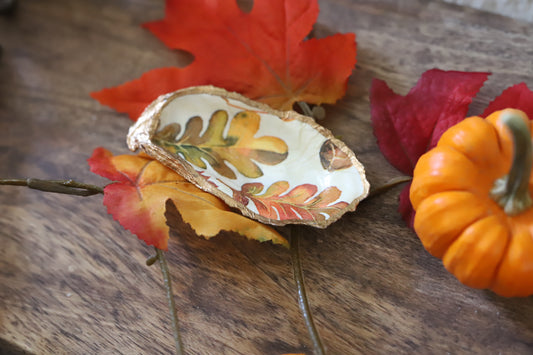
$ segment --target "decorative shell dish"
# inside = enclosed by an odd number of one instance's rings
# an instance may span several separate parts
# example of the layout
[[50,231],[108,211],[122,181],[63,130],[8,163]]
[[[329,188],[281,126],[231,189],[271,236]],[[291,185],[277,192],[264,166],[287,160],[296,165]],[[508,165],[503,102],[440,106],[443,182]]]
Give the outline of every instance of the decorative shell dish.
[[130,129],[127,140],[129,148],[134,151],[140,148],[202,189],[220,198],[229,205],[238,209],[245,215],[261,222],[276,225],[292,223],[305,224],[323,228],[337,220],[346,212],[355,210],[357,204],[368,195],[369,187],[363,167],[348,147],[311,118],[292,111],[282,112],[234,93],[211,86],[198,86],[184,89],[161,96],[148,106],[138,120]]

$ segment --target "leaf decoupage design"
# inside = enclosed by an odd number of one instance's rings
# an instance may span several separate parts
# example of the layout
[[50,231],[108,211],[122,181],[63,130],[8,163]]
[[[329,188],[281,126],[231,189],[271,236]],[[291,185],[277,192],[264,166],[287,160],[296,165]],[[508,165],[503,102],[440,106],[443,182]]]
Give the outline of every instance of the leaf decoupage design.
[[352,164],[348,155],[340,149],[329,139],[322,144],[320,151],[320,160],[322,165],[325,170],[331,171],[343,169],[350,167]]
[[228,205],[238,209],[246,216],[267,224],[282,225],[293,223],[304,224],[324,228],[337,220],[346,212],[355,210],[358,203],[368,195],[369,187],[364,168],[351,150],[328,130],[318,124],[311,118],[292,111],[277,111],[266,105],[249,99],[239,94],[211,86],[200,86],[187,88],[161,96],[148,106],[139,119],[130,129],[128,136],[128,145],[131,150],[141,149],[200,188],[220,198]]
[[181,126],[177,123],[169,124],[156,133],[153,139],[154,143],[175,154],[182,154],[187,161],[200,168],[207,169],[206,162],[218,173],[230,179],[236,179],[236,174],[228,167],[227,162],[233,165],[240,173],[249,178],[256,178],[263,175],[262,170],[255,162],[271,165],[279,164],[287,157],[288,149],[287,144],[279,138],[270,136],[254,137],[259,128],[260,118],[258,113],[250,111],[242,111],[237,113],[231,121],[226,136],[224,136],[224,130],[228,121],[228,112],[224,110],[217,110],[212,115],[205,131],[202,135],[203,121],[199,116],[192,117],[187,122],[183,134],[177,139]]
[[234,191],[234,198],[245,205],[252,201],[261,215],[274,219],[285,220],[306,220],[323,221],[328,218],[337,217],[338,213],[342,214],[342,210],[348,206],[347,202],[342,201],[334,203],[340,197],[341,192],[337,187],[333,186],[328,187],[317,194],[318,189],[317,186],[310,184],[303,184],[290,189],[288,181],[277,181],[265,190],[263,184],[259,183],[249,183],[243,185],[241,191]]

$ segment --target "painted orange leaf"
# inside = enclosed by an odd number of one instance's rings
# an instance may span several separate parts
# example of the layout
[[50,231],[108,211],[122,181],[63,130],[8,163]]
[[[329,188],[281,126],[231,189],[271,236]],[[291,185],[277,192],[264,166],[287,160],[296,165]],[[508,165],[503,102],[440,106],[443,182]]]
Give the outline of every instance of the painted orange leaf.
[[354,34],[337,34],[326,38],[303,40],[310,32],[319,12],[317,0],[255,0],[252,10],[248,13],[243,12],[234,0],[166,0],[165,18],[144,25],[170,48],[188,51],[194,55],[194,62],[186,68],[167,67],[149,71],[140,78],[116,87],[92,93],[93,98],[119,111],[128,113],[132,120],[136,120],[146,106],[160,95],[186,87],[209,84],[238,92],[252,99],[264,102],[277,109],[289,110],[297,100],[314,104],[333,103],[344,95],[348,78],[355,65],[356,47]]
[[243,175],[250,178],[256,178],[263,175],[261,168],[255,164],[255,161],[265,164],[272,165],[278,164],[286,158],[288,153],[287,144],[279,138],[271,136],[254,137],[259,128],[261,118],[256,112],[248,111],[242,111],[236,114],[229,124],[229,128],[224,138],[224,131],[228,121],[228,113],[223,110],[218,110],[212,114],[205,132],[201,135],[203,128],[202,118],[198,116],[193,117],[188,120],[184,131],[180,138],[176,138],[181,128],[177,123],[170,124],[162,128],[153,138],[154,143],[174,154],[182,154],[184,158],[192,164],[205,169],[207,162],[220,174],[230,179],[237,179],[235,174],[225,163],[230,163]]
[[318,190],[317,186],[310,184],[304,184],[296,186],[291,191],[288,181],[278,181],[263,191],[265,186],[261,183],[248,183],[243,185],[241,191],[234,191],[234,198],[246,205],[251,200],[258,210],[260,214],[273,219],[288,220],[326,220],[326,215],[330,218],[337,218],[339,213],[349,204],[343,201],[334,203],[340,197],[341,192],[338,188],[331,186],[325,189],[316,195]]
[[129,230],[147,243],[165,251],[168,245],[169,229],[166,223],[165,212],[165,203],[170,198],[181,215],[182,219],[192,227],[198,235],[208,238],[215,236],[222,231],[233,231],[252,239],[263,241],[271,240],[273,243],[287,245],[287,241],[272,228],[232,212],[229,207],[216,197],[199,189],[175,172],[144,154],[136,155],[121,155],[115,156],[105,148],[96,148],[88,161],[92,172],[115,181],[104,188],[104,202],[110,214],[125,228]]

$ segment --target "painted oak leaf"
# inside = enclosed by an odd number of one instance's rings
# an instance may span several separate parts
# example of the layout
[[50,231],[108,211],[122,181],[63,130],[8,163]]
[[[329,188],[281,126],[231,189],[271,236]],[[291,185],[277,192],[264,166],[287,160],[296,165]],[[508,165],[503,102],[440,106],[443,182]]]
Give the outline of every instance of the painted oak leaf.
[[298,185],[291,190],[288,181],[279,181],[274,183],[265,190],[263,183],[247,183],[243,185],[240,191],[234,190],[234,199],[235,199],[246,205],[251,200],[258,210],[260,214],[269,218],[283,220],[315,220],[322,221],[326,219],[326,215],[330,218],[337,219],[348,203],[342,201],[335,203],[341,195],[341,191],[332,185],[317,194],[318,189],[316,185],[308,184]]
[[105,148],[96,148],[88,161],[92,172],[114,181],[104,188],[104,197],[103,201],[109,212],[123,227],[129,230],[148,244],[164,250],[168,248],[169,230],[165,216],[166,201],[169,199],[174,203],[184,222],[188,223],[197,234],[206,238],[214,237],[222,231],[233,231],[252,239],[263,241],[271,240],[273,243],[287,245],[287,241],[272,228],[230,211],[230,208],[219,199],[199,189],[175,172],[144,154],[134,155],[121,155],[115,156]]
[[297,100],[314,104],[333,103],[344,95],[348,79],[355,65],[356,47],[354,34],[338,34],[320,39],[304,39],[310,32],[319,12],[317,0],[255,0],[252,10],[248,13],[243,12],[234,0],[166,0],[165,18],[143,25],[171,48],[185,50],[194,55],[194,63],[184,68],[161,68],[147,72],[140,78],[116,87],[102,90],[91,94],[98,101],[119,111],[128,113],[132,120],[136,120],[144,108],[160,95],[190,86],[203,85],[213,85],[240,93],[252,99],[264,102],[277,109],[289,110]]
[[271,136],[253,137],[259,129],[261,118],[258,113],[250,111],[242,111],[236,114],[231,121],[227,132],[224,137],[224,132],[228,122],[228,113],[224,110],[218,110],[212,114],[207,127],[203,133],[203,120],[198,116],[192,117],[187,121],[185,129],[180,138],[177,137],[181,129],[180,124],[174,123],[164,127],[153,137],[153,142],[159,146],[174,154],[180,154],[190,163],[202,168],[206,168],[205,162],[209,163],[213,169],[222,175],[230,179],[237,179],[236,175],[226,163],[230,163],[243,175],[250,178],[256,178],[263,175],[262,170],[255,162],[271,165],[275,165],[285,160],[288,154],[288,145],[279,138]]
[[[441,135],[449,128],[465,118],[470,104],[490,74],[483,72],[473,72],[443,71],[436,68],[423,73],[416,85],[412,88],[406,96],[398,95],[391,90],[384,81],[375,79],[372,84],[370,95],[371,107],[371,119],[380,150],[390,163],[403,173],[412,176],[414,167],[420,156],[436,145]],[[405,221],[412,227],[414,212],[409,199],[409,183],[400,194],[400,204],[399,209]]]

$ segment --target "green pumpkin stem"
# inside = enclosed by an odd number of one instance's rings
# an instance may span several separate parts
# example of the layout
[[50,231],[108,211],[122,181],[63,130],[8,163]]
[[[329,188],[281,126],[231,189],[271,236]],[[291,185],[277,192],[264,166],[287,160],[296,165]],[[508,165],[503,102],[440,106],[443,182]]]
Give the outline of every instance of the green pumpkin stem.
[[504,115],[501,120],[509,129],[513,137],[514,149],[514,153],[512,165],[508,175],[506,175],[496,180],[491,191],[491,196],[504,210],[507,215],[516,215],[528,209],[533,205],[533,201],[530,195],[529,188],[529,181],[533,162],[531,134],[527,125],[520,117],[512,114],[508,115]]

